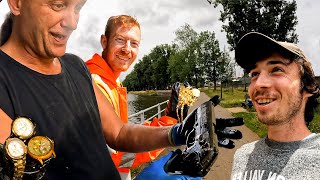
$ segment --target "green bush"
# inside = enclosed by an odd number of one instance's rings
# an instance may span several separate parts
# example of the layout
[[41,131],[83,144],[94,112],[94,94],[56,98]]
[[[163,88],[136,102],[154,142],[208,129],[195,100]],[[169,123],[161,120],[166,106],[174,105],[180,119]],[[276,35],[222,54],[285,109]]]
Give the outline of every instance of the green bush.
[[312,132],[316,133],[320,133],[320,114],[319,116],[320,112],[320,108],[319,108],[315,111],[315,115],[314,118],[311,122],[309,126],[309,128]]

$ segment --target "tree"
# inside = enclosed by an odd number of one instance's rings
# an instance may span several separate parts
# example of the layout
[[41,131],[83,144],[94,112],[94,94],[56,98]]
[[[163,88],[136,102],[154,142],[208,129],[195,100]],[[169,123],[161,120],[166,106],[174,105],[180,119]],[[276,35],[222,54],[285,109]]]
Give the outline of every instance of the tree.
[[185,49],[189,47],[194,43],[197,38],[197,33],[190,25],[186,23],[186,24],[182,26],[177,30],[175,32],[176,37],[175,40],[176,45],[180,48],[178,49]]
[[162,44],[164,45],[159,45],[153,48],[149,54],[144,56],[141,61],[138,62],[134,67],[133,71],[128,75],[126,77],[123,83],[129,90],[134,90],[157,89],[163,89],[167,88],[170,84],[170,77],[168,73],[168,60],[173,53],[175,52],[174,47],[167,44]]
[[223,9],[221,12],[220,20],[225,23],[222,28],[227,34],[227,40],[231,50],[235,49],[237,43],[243,35],[247,33],[252,31],[259,32],[271,37],[280,41],[297,42],[298,40],[298,36],[295,32],[295,27],[298,23],[296,13],[297,6],[295,0],[290,1],[280,0],[207,0],[213,3],[217,7],[218,5],[222,5]]
[[153,88],[160,89],[165,89],[171,84],[168,69],[168,62],[170,57],[174,52],[175,51],[173,47],[172,46],[167,44],[162,44],[164,45],[159,45],[154,48],[149,55],[153,60],[152,64],[152,68],[153,72],[151,78],[154,83]]
[[231,60],[231,58],[229,55],[229,51],[228,53],[225,47],[224,50],[219,58],[218,62],[218,76],[220,80],[221,84],[220,87],[221,94],[220,92],[220,97],[223,98],[222,93],[222,87],[223,83],[227,84],[227,83],[232,81],[232,77],[234,77],[234,71],[235,73],[234,64]]
[[129,91],[138,90],[139,88],[139,79],[138,79],[136,71],[133,71],[129,74],[128,74],[123,82],[123,84]]
[[198,68],[197,64],[199,59],[197,49],[197,43],[198,33],[194,30],[192,28],[189,24],[185,24],[175,32],[176,36],[175,41],[175,46],[177,47],[177,51],[175,53],[169,60],[169,68],[168,70],[170,74],[171,81],[172,83],[178,81],[182,82],[187,80],[189,83],[197,86],[201,73]]
[[198,47],[199,55],[201,60],[201,64],[204,66],[199,65],[201,69],[204,69],[204,72],[208,82],[209,81],[210,81],[214,83],[214,89],[216,89],[217,79],[218,81],[219,71],[220,67],[218,67],[219,61],[221,54],[219,47],[219,43],[218,40],[216,40],[214,32],[205,31],[200,33],[198,40]]

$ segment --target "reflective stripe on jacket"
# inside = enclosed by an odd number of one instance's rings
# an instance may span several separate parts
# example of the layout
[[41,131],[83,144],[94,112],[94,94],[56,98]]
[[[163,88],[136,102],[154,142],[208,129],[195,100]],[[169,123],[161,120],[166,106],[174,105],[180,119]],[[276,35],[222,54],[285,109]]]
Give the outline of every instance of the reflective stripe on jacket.
[[[128,123],[128,116],[127,95],[126,88],[122,86],[120,82],[118,82],[111,69],[105,61],[100,55],[96,54],[92,58],[92,59],[87,61],[86,63],[95,82],[106,97],[113,106],[116,112],[121,119],[124,123]],[[114,151],[112,154],[112,158],[114,162],[120,173],[127,173],[131,172],[129,168],[134,168],[144,163],[155,159],[164,149],[159,149],[154,151],[139,153],[130,153]],[[170,117],[164,116],[159,119],[155,118],[151,123],[145,122],[144,125],[151,126],[169,126],[177,123],[177,120]]]

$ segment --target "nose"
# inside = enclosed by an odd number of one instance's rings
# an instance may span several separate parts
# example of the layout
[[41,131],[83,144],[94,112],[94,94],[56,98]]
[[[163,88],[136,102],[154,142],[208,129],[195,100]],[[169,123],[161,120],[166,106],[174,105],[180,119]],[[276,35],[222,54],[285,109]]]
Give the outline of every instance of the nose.
[[255,80],[250,83],[255,86],[253,87],[258,90],[261,89],[269,88],[271,86],[272,82],[270,78],[271,78],[269,74],[270,73],[264,72],[260,72],[259,76],[258,77],[257,76]]
[[122,49],[123,52],[127,53],[127,54],[131,52],[132,48],[131,45],[130,40],[127,40]]
[[70,12],[66,12],[63,18],[62,23],[61,22],[62,27],[64,27],[70,30],[74,30],[78,27],[77,26],[79,19],[79,13],[75,13],[74,11],[68,11]]

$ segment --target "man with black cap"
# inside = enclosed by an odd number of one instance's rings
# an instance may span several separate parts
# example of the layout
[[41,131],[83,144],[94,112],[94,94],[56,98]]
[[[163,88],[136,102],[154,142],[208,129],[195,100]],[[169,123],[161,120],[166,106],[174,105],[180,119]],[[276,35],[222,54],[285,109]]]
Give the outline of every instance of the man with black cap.
[[292,43],[276,41],[260,33],[252,32],[243,36],[240,40],[236,48],[235,53],[236,62],[250,74],[252,79],[249,88],[249,94],[255,107],[259,121],[268,126],[268,136],[262,139],[242,146],[235,154],[231,179],[236,180],[249,179],[272,179],[276,180],[299,179],[319,179],[320,175],[320,135],[311,132],[308,128],[308,124],[312,121],[314,115],[314,111],[318,104],[316,99],[319,95],[319,88],[316,83],[314,73],[310,62],[299,47]]

